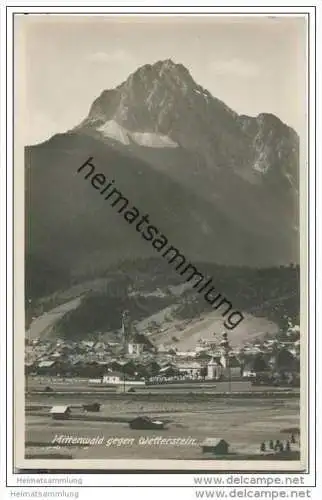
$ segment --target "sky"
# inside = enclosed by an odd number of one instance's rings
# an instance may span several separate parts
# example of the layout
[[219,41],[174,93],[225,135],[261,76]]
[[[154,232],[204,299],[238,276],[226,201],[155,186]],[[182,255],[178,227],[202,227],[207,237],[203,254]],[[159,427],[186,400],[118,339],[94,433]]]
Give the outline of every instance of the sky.
[[56,133],[61,133],[79,124],[86,116],[93,101],[103,90],[115,87],[122,82],[141,65],[171,58],[174,62],[184,64],[189,70],[194,80],[238,113],[255,116],[263,112],[275,114],[284,122],[301,134],[305,117],[306,47],[306,26],[304,17],[271,17],[175,16],[77,16],[29,15],[16,17],[15,27],[16,81],[23,90],[22,94],[26,115],[25,144],[40,143]]

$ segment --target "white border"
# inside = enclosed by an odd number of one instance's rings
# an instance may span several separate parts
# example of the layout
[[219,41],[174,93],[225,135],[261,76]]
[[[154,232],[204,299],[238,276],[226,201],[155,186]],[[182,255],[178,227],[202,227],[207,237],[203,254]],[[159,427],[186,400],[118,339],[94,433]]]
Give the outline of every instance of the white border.
[[[311,198],[310,203],[310,290],[310,420],[310,474],[305,476],[305,484],[313,486],[315,466],[314,460],[315,438],[314,404],[314,392],[316,386],[321,379],[321,369],[316,383],[314,376],[314,366],[315,352],[314,333],[315,319],[314,306],[315,292],[314,287],[315,265],[315,236],[314,232],[315,222],[314,202],[315,182],[314,176],[315,158],[315,141],[314,136],[315,124],[314,75],[315,71],[314,58],[315,41],[314,36],[314,11],[312,7],[303,7],[303,2],[297,2],[300,6],[291,6],[290,2],[286,2],[290,7],[265,7],[265,13],[271,12],[280,14],[311,12],[310,69],[311,74],[310,85],[310,107],[311,111],[310,122],[311,135],[310,142],[310,168],[309,177]],[[8,339],[12,338],[12,299],[13,285],[11,280],[12,272],[12,172],[12,69],[11,50],[12,28],[9,21],[8,26],[8,92],[7,159],[7,198],[8,220],[7,250],[8,254],[8,279],[7,290],[5,290],[3,277],[6,269],[4,246],[1,238],[1,327],[2,342],[0,351],[2,375],[1,380],[1,407],[4,407],[4,399],[5,389],[3,369],[6,357],[4,337],[5,325],[4,321],[5,315],[2,299],[7,295],[7,319]],[[125,480],[124,475],[116,474],[103,475],[99,474],[87,474],[83,476],[83,484],[92,485],[124,485],[125,481],[129,485],[154,485],[193,486],[191,475],[175,474],[166,474],[136,475],[128,473]],[[170,11],[170,7],[159,6],[152,10],[143,6],[135,8],[120,2],[115,7],[85,7],[86,2],[79,2],[77,7],[59,7],[53,6],[44,8],[35,4],[27,5],[22,2],[11,2],[6,5],[19,5],[19,7],[8,8],[9,20],[12,12],[53,12],[94,13],[101,12],[108,13],[119,12],[126,7],[126,12],[133,12],[138,13],[148,12],[152,14]],[[7,355],[7,365],[8,381],[7,392],[8,453],[7,457],[8,469],[8,484],[14,486],[17,482],[17,475],[11,474],[12,454],[11,444],[12,440],[12,343],[9,339]],[[259,9],[259,6],[249,7],[232,7],[228,5],[219,7],[176,7],[174,12],[193,13],[211,12],[220,13],[239,12],[243,14]],[[1,167],[0,176],[1,227],[5,228],[5,170]],[[3,103],[5,103],[4,84],[4,57],[2,54],[1,63],[1,94],[2,100],[1,129],[2,133],[6,128]],[[5,11],[1,5],[1,49],[5,48]],[[3,134],[1,134],[1,166],[6,165]],[[4,425],[0,425],[2,451],[6,436]],[[1,457],[0,478],[2,484],[4,469]],[[113,490],[113,499],[118,497],[117,490]],[[321,399],[319,398],[317,410],[321,410]],[[317,36],[317,47],[319,47],[320,36]],[[53,5],[53,2],[46,2],[46,5]],[[100,490],[93,490],[96,496]],[[318,346],[322,345],[318,338]],[[234,4],[241,5],[237,0]],[[309,2],[311,6],[316,2]],[[318,362],[318,369],[322,365]],[[179,489],[176,494],[179,498]],[[264,11],[258,11],[259,15]],[[270,476],[263,473],[262,476]],[[318,204],[319,210],[322,205]]]

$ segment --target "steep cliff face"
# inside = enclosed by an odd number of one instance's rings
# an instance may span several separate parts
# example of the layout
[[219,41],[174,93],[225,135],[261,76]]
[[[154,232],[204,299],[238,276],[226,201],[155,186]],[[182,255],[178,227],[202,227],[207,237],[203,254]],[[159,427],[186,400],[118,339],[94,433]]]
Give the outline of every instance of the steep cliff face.
[[[138,143],[144,146],[157,147],[172,147],[179,146],[200,156],[211,171],[219,168],[232,169],[238,176],[246,171],[267,174],[273,169],[282,175],[287,174],[291,183],[296,184],[297,177],[296,173],[298,166],[298,138],[295,132],[284,124],[275,116],[264,113],[255,118],[240,116],[194,81],[188,70],[180,64],[175,64],[170,59],[151,65],[146,65],[140,68],[123,83],[114,90],[106,90],[94,101],[88,116],[79,127],[82,130],[118,140],[124,144]],[[161,138],[159,142],[153,142],[157,137]]]

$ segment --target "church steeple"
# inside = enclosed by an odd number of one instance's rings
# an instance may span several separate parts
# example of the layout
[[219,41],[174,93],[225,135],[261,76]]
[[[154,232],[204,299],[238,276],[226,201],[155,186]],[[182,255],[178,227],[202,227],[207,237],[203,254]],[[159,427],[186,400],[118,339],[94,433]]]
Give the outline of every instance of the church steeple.
[[128,342],[130,342],[132,334],[131,327],[131,319],[129,313],[129,311],[125,310],[122,314],[122,332],[123,342],[125,346]]
[[229,365],[229,352],[231,349],[230,344],[228,338],[228,334],[225,332],[224,331],[222,335],[222,339],[220,342],[220,346],[222,353],[222,364],[224,368],[227,368]]
[[222,337],[222,341],[221,339],[220,345],[223,351],[228,351],[232,348],[230,348],[230,344],[228,338],[228,334],[225,332],[223,332]]

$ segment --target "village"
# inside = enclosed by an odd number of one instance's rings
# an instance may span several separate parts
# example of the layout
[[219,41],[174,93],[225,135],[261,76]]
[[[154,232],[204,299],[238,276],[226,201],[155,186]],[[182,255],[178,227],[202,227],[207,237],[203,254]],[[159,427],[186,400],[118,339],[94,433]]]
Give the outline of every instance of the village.
[[251,380],[252,384],[281,385],[300,387],[300,328],[291,324],[282,339],[277,337],[257,340],[234,348],[226,331],[214,336],[214,341],[199,339],[194,348],[188,351],[180,351],[174,343],[167,346],[161,345],[155,346],[147,336],[134,330],[129,314],[125,310],[121,319],[122,328],[119,342],[106,342],[98,336],[97,341],[91,340],[70,341],[62,339],[44,340],[38,338],[25,341],[25,377],[58,377],[63,379],[74,378],[88,379],[89,384],[117,385],[121,384],[138,385],[167,384],[185,382],[201,382],[227,380]]
[[[136,457],[151,458],[157,445],[159,457],[167,458],[238,459],[298,459],[300,442],[298,415],[300,376],[300,328],[290,322],[287,331],[275,336],[262,336],[238,346],[231,339],[233,334],[222,331],[207,339],[200,337],[193,348],[183,351],[179,342],[152,342],[156,337],[150,332],[156,329],[156,325],[147,325],[146,331],[138,331],[127,309],[120,316],[120,328],[113,337],[98,333],[78,341],[61,338],[25,338],[26,444],[29,456],[90,457],[106,457],[123,458],[134,452]],[[153,431],[162,431],[162,436],[156,436]],[[103,436],[113,436],[112,442]],[[144,438],[149,444],[142,446]],[[57,442],[61,435],[64,442]],[[100,441],[96,443],[99,432]]]

